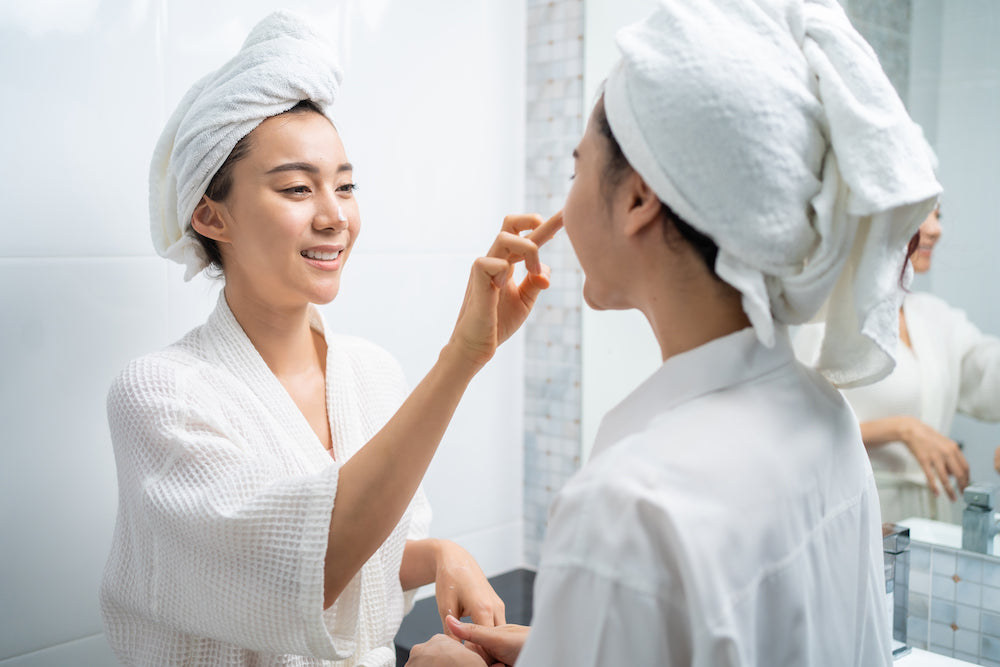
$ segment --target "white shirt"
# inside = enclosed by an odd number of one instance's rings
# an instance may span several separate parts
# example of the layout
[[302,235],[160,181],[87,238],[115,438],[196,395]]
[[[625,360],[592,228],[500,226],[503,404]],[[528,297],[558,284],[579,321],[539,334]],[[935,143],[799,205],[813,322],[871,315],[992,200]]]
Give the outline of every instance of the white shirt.
[[431,516],[421,490],[397,526],[329,609],[323,610],[324,561],[340,466],[375,434],[396,410],[406,393],[401,369],[385,351],[361,339],[329,335],[316,308],[311,310],[311,325],[325,335],[328,346],[326,372],[327,408],[336,461],[324,448],[299,409],[255,349],[229,309],[223,294],[208,321],[168,348],[132,361],[113,384],[108,397],[108,414],[118,471],[119,507],[113,542],[100,591],[106,637],[125,665],[183,665],[192,667],[283,666],[390,667],[396,663],[392,640],[413,598],[400,590],[399,571],[405,540],[426,537]]
[[763,347],[749,328],[672,358],[603,419],[592,458],[562,490],[553,506],[536,585],[532,630],[517,663],[518,667],[611,665],[725,667],[873,666],[891,664],[880,524],[876,489],[857,425],[843,398],[828,382],[795,361],[784,327],[773,349]]

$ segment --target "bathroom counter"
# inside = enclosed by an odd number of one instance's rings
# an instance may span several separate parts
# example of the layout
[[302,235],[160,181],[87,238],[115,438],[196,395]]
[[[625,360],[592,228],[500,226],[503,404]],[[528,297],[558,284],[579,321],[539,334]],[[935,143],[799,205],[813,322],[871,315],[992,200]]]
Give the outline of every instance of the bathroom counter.
[[894,662],[894,666],[903,667],[967,667],[973,664],[968,662],[945,656],[916,648],[913,648],[908,654],[900,658]]
[[[898,521],[896,524],[909,528],[911,540],[956,549],[962,549],[962,525],[915,517]],[[1000,554],[1000,534],[994,538],[994,554]]]

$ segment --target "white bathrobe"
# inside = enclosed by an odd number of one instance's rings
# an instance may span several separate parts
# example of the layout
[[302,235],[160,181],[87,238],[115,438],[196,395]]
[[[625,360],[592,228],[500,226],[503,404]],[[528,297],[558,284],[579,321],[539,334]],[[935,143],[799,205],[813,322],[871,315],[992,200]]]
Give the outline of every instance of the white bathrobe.
[[[938,297],[925,293],[910,293],[905,298],[902,308],[913,350],[901,343],[897,355],[899,363],[891,375],[876,384],[843,391],[861,423],[902,414],[916,417],[942,434],[948,435],[956,412],[989,421],[1000,421],[1000,338],[983,334],[970,322],[962,311],[951,307]],[[883,520],[893,522],[912,517],[921,517],[947,521],[959,520],[962,503],[952,503],[943,492],[936,498],[928,490],[925,474],[904,442],[892,442],[869,450],[880,498]],[[796,354],[807,364],[816,356],[822,326],[811,325],[802,328],[795,340]]]
[[166,349],[132,361],[116,380],[108,395],[108,414],[118,470],[119,508],[113,544],[100,590],[107,639],[126,665],[256,666],[321,665],[388,667],[396,663],[392,640],[413,597],[402,593],[399,572],[405,540],[426,537],[431,513],[420,490],[399,524],[330,608],[323,611],[323,566],[340,465],[360,448],[392,416],[406,394],[402,371],[388,353],[362,339],[327,334],[318,310],[311,310],[312,327],[325,335],[328,347],[326,374],[327,404],[335,461],[323,447],[301,412],[254,348],[221,296],[209,320]]
[[886,610],[881,533],[875,485],[856,422],[846,402],[825,379],[795,361],[785,327],[778,326],[774,349],[764,347],[749,328],[672,358],[602,420],[592,458],[562,490],[552,508],[535,589],[533,628],[517,662],[518,667],[637,665],[708,667],[874,666],[891,664],[889,618]]

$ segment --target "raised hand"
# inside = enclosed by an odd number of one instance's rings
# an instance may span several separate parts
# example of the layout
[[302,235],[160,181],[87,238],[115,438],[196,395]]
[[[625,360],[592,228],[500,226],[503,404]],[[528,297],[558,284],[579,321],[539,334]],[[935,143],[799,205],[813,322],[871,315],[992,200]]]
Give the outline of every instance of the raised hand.
[[[562,212],[543,222],[538,215],[513,215],[505,217],[502,229],[486,256],[478,258],[473,265],[462,307],[450,342],[474,364],[481,366],[491,359],[498,346],[509,337],[523,324],[541,291],[549,286],[549,268],[540,261],[539,248],[554,236],[562,226]],[[517,263],[524,261],[528,273],[520,283],[514,281],[514,269]]]

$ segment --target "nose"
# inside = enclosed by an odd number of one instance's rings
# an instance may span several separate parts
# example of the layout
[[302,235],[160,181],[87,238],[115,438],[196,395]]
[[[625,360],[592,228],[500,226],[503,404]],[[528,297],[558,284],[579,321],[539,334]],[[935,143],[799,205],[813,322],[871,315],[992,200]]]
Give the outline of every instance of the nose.
[[920,226],[921,235],[925,237],[927,241],[936,242],[941,235],[942,231],[940,223],[939,211],[935,210]]
[[313,225],[317,230],[328,229],[332,229],[336,231],[342,230],[348,228],[349,220],[343,207],[339,199],[334,193],[329,196],[324,198],[318,203],[314,218]]

